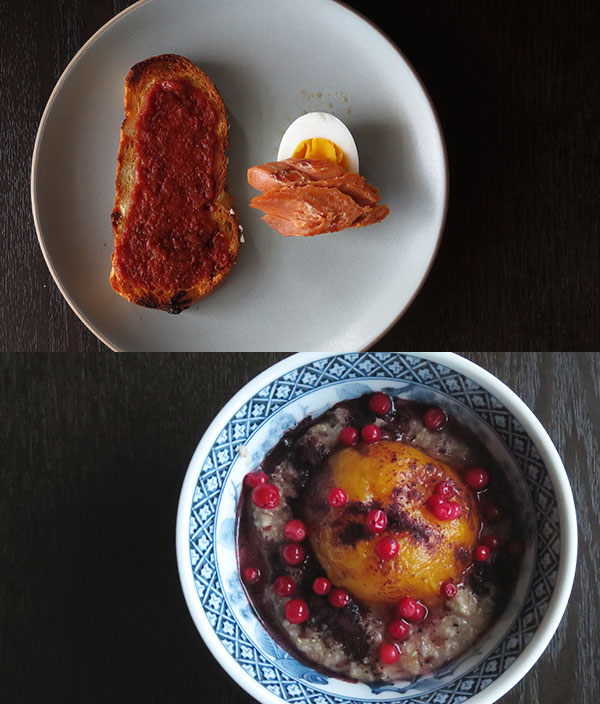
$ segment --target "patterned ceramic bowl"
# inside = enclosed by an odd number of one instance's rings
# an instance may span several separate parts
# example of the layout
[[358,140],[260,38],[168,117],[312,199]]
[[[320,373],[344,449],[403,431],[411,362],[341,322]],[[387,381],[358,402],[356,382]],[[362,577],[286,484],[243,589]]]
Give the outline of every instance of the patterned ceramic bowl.
[[[575,510],[569,483],[558,453],[538,420],[519,398],[495,377],[464,358],[448,353],[365,353],[330,356],[309,353],[291,356],[257,376],[230,400],[206,431],[190,463],[181,494],[177,525],[177,551],[180,576],[187,604],[203,639],[224,669],[251,695],[263,703],[332,704],[402,701],[407,704],[493,703],[520,680],[540,656],[559,624],[571,590],[577,550]],[[297,661],[269,637],[248,603],[237,571],[235,543],[235,513],[244,474],[259,464],[267,451],[277,443],[283,432],[309,415],[317,416],[336,402],[377,390],[443,407],[477,432],[519,490],[520,508],[526,528],[525,553],[515,592],[501,617],[487,634],[463,655],[432,674],[378,686],[327,677]]]

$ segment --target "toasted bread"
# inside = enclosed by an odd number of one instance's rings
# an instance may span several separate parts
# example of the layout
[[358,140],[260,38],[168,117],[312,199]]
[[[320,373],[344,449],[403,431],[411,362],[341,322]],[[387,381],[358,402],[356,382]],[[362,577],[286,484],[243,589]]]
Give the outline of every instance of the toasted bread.
[[[240,229],[232,200],[225,183],[227,166],[228,122],[223,101],[211,79],[191,61],[178,55],[165,54],[147,59],[133,66],[126,77],[124,98],[125,118],[121,128],[117,165],[115,205],[112,214],[114,245],[110,283],[117,293],[132,303],[173,313],[178,313],[212,292],[225,281],[237,257],[240,241]],[[169,152],[166,147],[155,149],[151,128],[145,128],[142,145],[139,125],[147,118],[146,127],[153,124],[143,113],[162,88],[177,85],[210,112],[210,122],[197,128],[210,131],[208,152],[213,155],[205,171],[197,178],[178,179],[177,164],[182,165],[182,173],[197,152],[194,135],[185,134],[180,142],[182,154]],[[152,215],[160,210],[160,183],[153,188],[143,185],[146,172],[162,173],[163,168],[168,170],[168,185],[178,197],[177,201],[165,199],[162,206],[174,208],[173,202],[193,205],[189,208],[183,207],[166,220],[174,223],[172,232],[169,227],[151,226],[151,219],[143,209],[148,196],[157,198]],[[142,148],[152,155],[151,169],[140,169]],[[206,188],[206,202],[194,201],[203,183],[211,183]],[[200,124],[195,114],[184,126]],[[173,135],[163,131],[163,140],[166,145]],[[166,130],[172,129],[170,120],[163,116]],[[196,230],[199,217],[205,231]],[[208,100],[204,101],[194,89],[199,89]]]

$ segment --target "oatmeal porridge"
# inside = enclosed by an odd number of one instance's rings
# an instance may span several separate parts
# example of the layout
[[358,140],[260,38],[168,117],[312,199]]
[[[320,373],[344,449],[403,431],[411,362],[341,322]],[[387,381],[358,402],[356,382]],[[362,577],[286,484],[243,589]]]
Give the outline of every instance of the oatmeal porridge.
[[308,418],[286,433],[255,470],[246,475],[237,515],[238,562],[248,599],[267,630],[281,646],[303,662],[326,674],[362,681],[389,681],[432,672],[454,659],[479,640],[502,611],[517,578],[522,550],[519,519],[514,513],[510,487],[498,465],[475,434],[441,409],[378,393],[339,403],[318,418]]

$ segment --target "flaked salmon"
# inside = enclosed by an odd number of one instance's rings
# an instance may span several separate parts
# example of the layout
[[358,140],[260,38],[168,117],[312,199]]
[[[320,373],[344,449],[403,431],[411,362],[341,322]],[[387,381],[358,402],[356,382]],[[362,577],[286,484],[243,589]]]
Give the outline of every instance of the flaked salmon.
[[343,167],[334,163],[327,159],[306,159],[290,158],[285,160],[254,166],[249,169],[247,175],[249,185],[258,190],[263,191],[295,183],[308,183],[315,180],[325,179],[343,175],[347,173]]
[[284,236],[311,236],[328,232],[334,232],[353,227],[362,227],[381,220],[390,212],[385,205],[360,205],[351,196],[334,187],[326,187],[314,184],[309,184],[286,186],[276,189],[271,189],[256,197],[250,202],[250,206],[261,210],[266,214],[262,219]]
[[279,162],[271,162],[248,169],[248,183],[264,193],[252,199],[249,206],[264,211],[263,220],[284,236],[311,236],[328,232],[334,232],[353,227],[363,227],[385,219],[389,212],[387,206],[378,203],[380,198],[379,191],[357,173],[348,173],[342,167],[327,160],[289,159]]

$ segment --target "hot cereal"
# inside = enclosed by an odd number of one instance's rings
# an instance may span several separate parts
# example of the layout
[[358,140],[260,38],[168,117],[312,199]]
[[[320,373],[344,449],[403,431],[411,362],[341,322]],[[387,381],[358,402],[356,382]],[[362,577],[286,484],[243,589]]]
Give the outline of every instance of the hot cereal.
[[246,476],[238,510],[238,560],[249,601],[273,638],[298,659],[327,674],[365,681],[394,680],[431,672],[460,655],[486,632],[503,608],[512,591],[520,567],[520,525],[511,500],[511,488],[494,459],[474,433],[440,409],[378,393],[339,403],[317,419],[308,418],[284,435],[256,470]]

